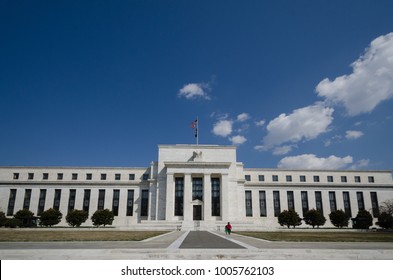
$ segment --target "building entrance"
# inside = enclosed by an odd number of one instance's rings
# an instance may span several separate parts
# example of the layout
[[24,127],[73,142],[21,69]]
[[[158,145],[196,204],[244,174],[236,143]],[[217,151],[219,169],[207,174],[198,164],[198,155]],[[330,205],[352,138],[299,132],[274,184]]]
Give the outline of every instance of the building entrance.
[[193,219],[194,221],[198,221],[202,220],[202,205],[194,205],[193,208]]

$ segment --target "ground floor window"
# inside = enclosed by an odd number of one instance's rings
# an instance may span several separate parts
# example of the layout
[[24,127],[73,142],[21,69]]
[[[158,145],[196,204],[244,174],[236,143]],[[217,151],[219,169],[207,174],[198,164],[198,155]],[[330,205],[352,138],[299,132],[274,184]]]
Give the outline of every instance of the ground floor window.
[[212,216],[220,216],[220,179],[218,178],[212,178],[211,181],[211,196],[212,196],[211,201],[212,205],[211,203]]
[[7,211],[7,216],[11,216],[13,215],[16,197],[17,190],[15,189],[11,189],[10,192]]
[[84,190],[83,206],[83,210],[88,213],[89,213],[90,200],[91,190],[87,189]]
[[365,210],[364,203],[363,192],[357,192],[357,193],[358,209],[361,210]]
[[377,194],[376,192],[372,192],[370,193],[371,197],[372,209],[373,215],[374,217],[378,217],[379,215],[379,206],[378,201]]
[[192,200],[203,200],[203,182],[202,178],[196,177],[194,178],[192,178]]
[[29,209],[30,207],[31,196],[32,190],[30,189],[26,189],[25,191],[25,195],[23,203],[23,209]]
[[43,211],[44,211],[46,196],[47,190],[45,189],[41,189],[40,191],[38,207],[37,215],[40,216]]
[[69,194],[68,209],[68,213],[73,210],[74,210],[76,197],[76,191],[75,189],[71,189]]
[[276,216],[277,218],[280,213],[281,211],[280,202],[280,196],[279,191],[273,191],[273,197],[274,213],[275,218]]
[[140,215],[143,216],[148,216],[148,204],[149,194],[149,190],[142,190],[141,205],[141,210]]
[[175,216],[183,216],[184,202],[184,178],[180,177],[179,178],[175,178]]
[[134,190],[128,190],[127,199],[127,205],[126,216],[133,216],[133,212],[134,196]]
[[252,216],[252,195],[251,191],[245,191],[245,198],[246,212],[246,216]]
[[100,189],[99,192],[98,200],[98,204],[97,208],[98,210],[102,210],[104,209],[105,199],[105,191],[104,189]]
[[294,195],[293,191],[287,191],[288,208],[288,210],[295,210],[294,203]]
[[351,207],[350,198],[349,192],[343,192],[343,198],[344,206],[344,210],[347,215],[347,216],[352,217]]
[[332,191],[330,192],[329,193],[330,208],[331,212],[333,212],[337,210],[336,199],[335,192]]
[[53,205],[53,209],[58,210],[59,210],[60,206],[61,196],[61,191],[63,190],[59,189],[56,189],[55,192],[54,200]]
[[120,190],[116,189],[114,190],[113,191],[113,198],[112,207],[112,211],[114,215],[114,216],[118,216],[119,204],[120,194]]
[[318,210],[323,216],[323,210],[322,197],[322,193],[320,191],[316,191],[315,194],[316,206],[316,210]]
[[259,195],[260,209],[260,215],[261,217],[265,217],[267,216],[266,199],[266,192],[264,191],[259,191]]
[[301,199],[302,207],[303,217],[305,214],[309,209],[308,199],[308,195],[307,191],[301,191]]

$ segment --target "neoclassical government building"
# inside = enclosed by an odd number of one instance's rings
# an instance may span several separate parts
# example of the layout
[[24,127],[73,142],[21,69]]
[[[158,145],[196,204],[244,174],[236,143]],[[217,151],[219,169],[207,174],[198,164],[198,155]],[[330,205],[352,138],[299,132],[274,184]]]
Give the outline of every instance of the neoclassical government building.
[[[235,230],[273,230],[280,227],[277,221],[278,214],[284,210],[293,209],[301,216],[310,209],[319,209],[327,219],[325,227],[332,227],[327,216],[332,210],[341,209],[354,218],[360,209],[368,210],[376,219],[381,203],[393,199],[392,171],[307,170],[249,169],[236,159],[236,146],[200,145],[158,145],[158,160],[143,168],[81,167],[0,167],[0,208],[9,218],[21,209],[28,209],[38,216],[44,211],[50,208],[59,209],[63,214],[63,219],[60,225],[67,225],[64,216],[73,209],[86,210],[90,215],[98,209],[111,209],[115,216],[113,226],[126,229],[180,229],[184,230],[203,229],[216,230],[221,228],[230,221]],[[89,218],[83,225],[92,225]]]

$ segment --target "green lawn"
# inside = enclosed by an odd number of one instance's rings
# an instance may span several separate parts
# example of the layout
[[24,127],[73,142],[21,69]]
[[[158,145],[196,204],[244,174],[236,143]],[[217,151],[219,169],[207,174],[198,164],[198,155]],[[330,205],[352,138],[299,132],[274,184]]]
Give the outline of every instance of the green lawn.
[[315,232],[308,232],[302,231],[296,232],[292,231],[284,232],[286,231],[274,232],[233,232],[239,234],[272,241],[280,241],[303,242],[393,242],[393,232],[336,232],[320,231],[316,230]]
[[123,231],[91,230],[42,230],[38,229],[28,230],[5,230],[0,231],[0,242],[34,242],[57,241],[139,241],[156,236],[167,233],[163,231]]

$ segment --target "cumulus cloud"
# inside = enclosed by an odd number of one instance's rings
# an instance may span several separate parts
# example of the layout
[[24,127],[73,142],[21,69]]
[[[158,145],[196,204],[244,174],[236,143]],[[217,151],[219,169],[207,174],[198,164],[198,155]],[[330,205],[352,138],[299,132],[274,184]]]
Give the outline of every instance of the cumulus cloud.
[[225,137],[229,136],[232,132],[232,130],[233,122],[229,120],[220,120],[214,124],[213,131],[212,131],[215,135],[223,137]]
[[326,98],[326,100],[335,104],[343,104],[347,112],[351,117],[363,113],[371,112],[377,105],[383,101],[393,97],[393,33],[378,37],[372,41],[368,49],[366,49],[365,54],[352,64],[353,72],[350,74],[337,77],[333,82],[327,78],[323,80],[317,85],[316,90],[319,96]]
[[191,83],[183,86],[180,90],[178,94],[179,98],[183,97],[187,99],[197,99],[199,98],[209,100],[211,99],[207,92],[209,89],[209,85],[207,84],[195,83]]
[[346,131],[346,139],[356,139],[364,135],[364,133],[360,131],[347,130],[349,131]]
[[240,145],[246,142],[247,140],[244,136],[238,135],[236,136],[234,136],[230,138],[230,142],[231,141],[233,145]]
[[355,170],[362,169],[368,166],[369,164],[369,160],[367,159],[363,159],[358,161],[350,167],[350,169]]
[[273,155],[284,155],[288,153],[292,150],[294,146],[292,145],[283,145],[285,146],[275,147],[273,150]]
[[249,119],[250,119],[250,115],[247,113],[242,113],[237,116],[237,121],[239,122],[243,122]]
[[264,120],[260,120],[255,122],[256,126],[263,126],[264,125],[266,121]]
[[265,150],[269,150],[284,143],[296,143],[302,140],[309,140],[314,139],[322,133],[328,131],[329,127],[333,120],[332,116],[334,109],[325,107],[319,104],[309,106],[294,110],[291,114],[287,115],[283,113],[268,123],[267,128],[268,134],[263,139],[263,145],[257,146],[254,148],[260,151]]
[[280,160],[278,164],[278,168],[287,169],[343,169],[347,167],[353,163],[353,158],[350,156],[343,157],[339,157],[332,155],[326,158],[319,158],[313,154],[304,154],[296,156],[286,157]]

